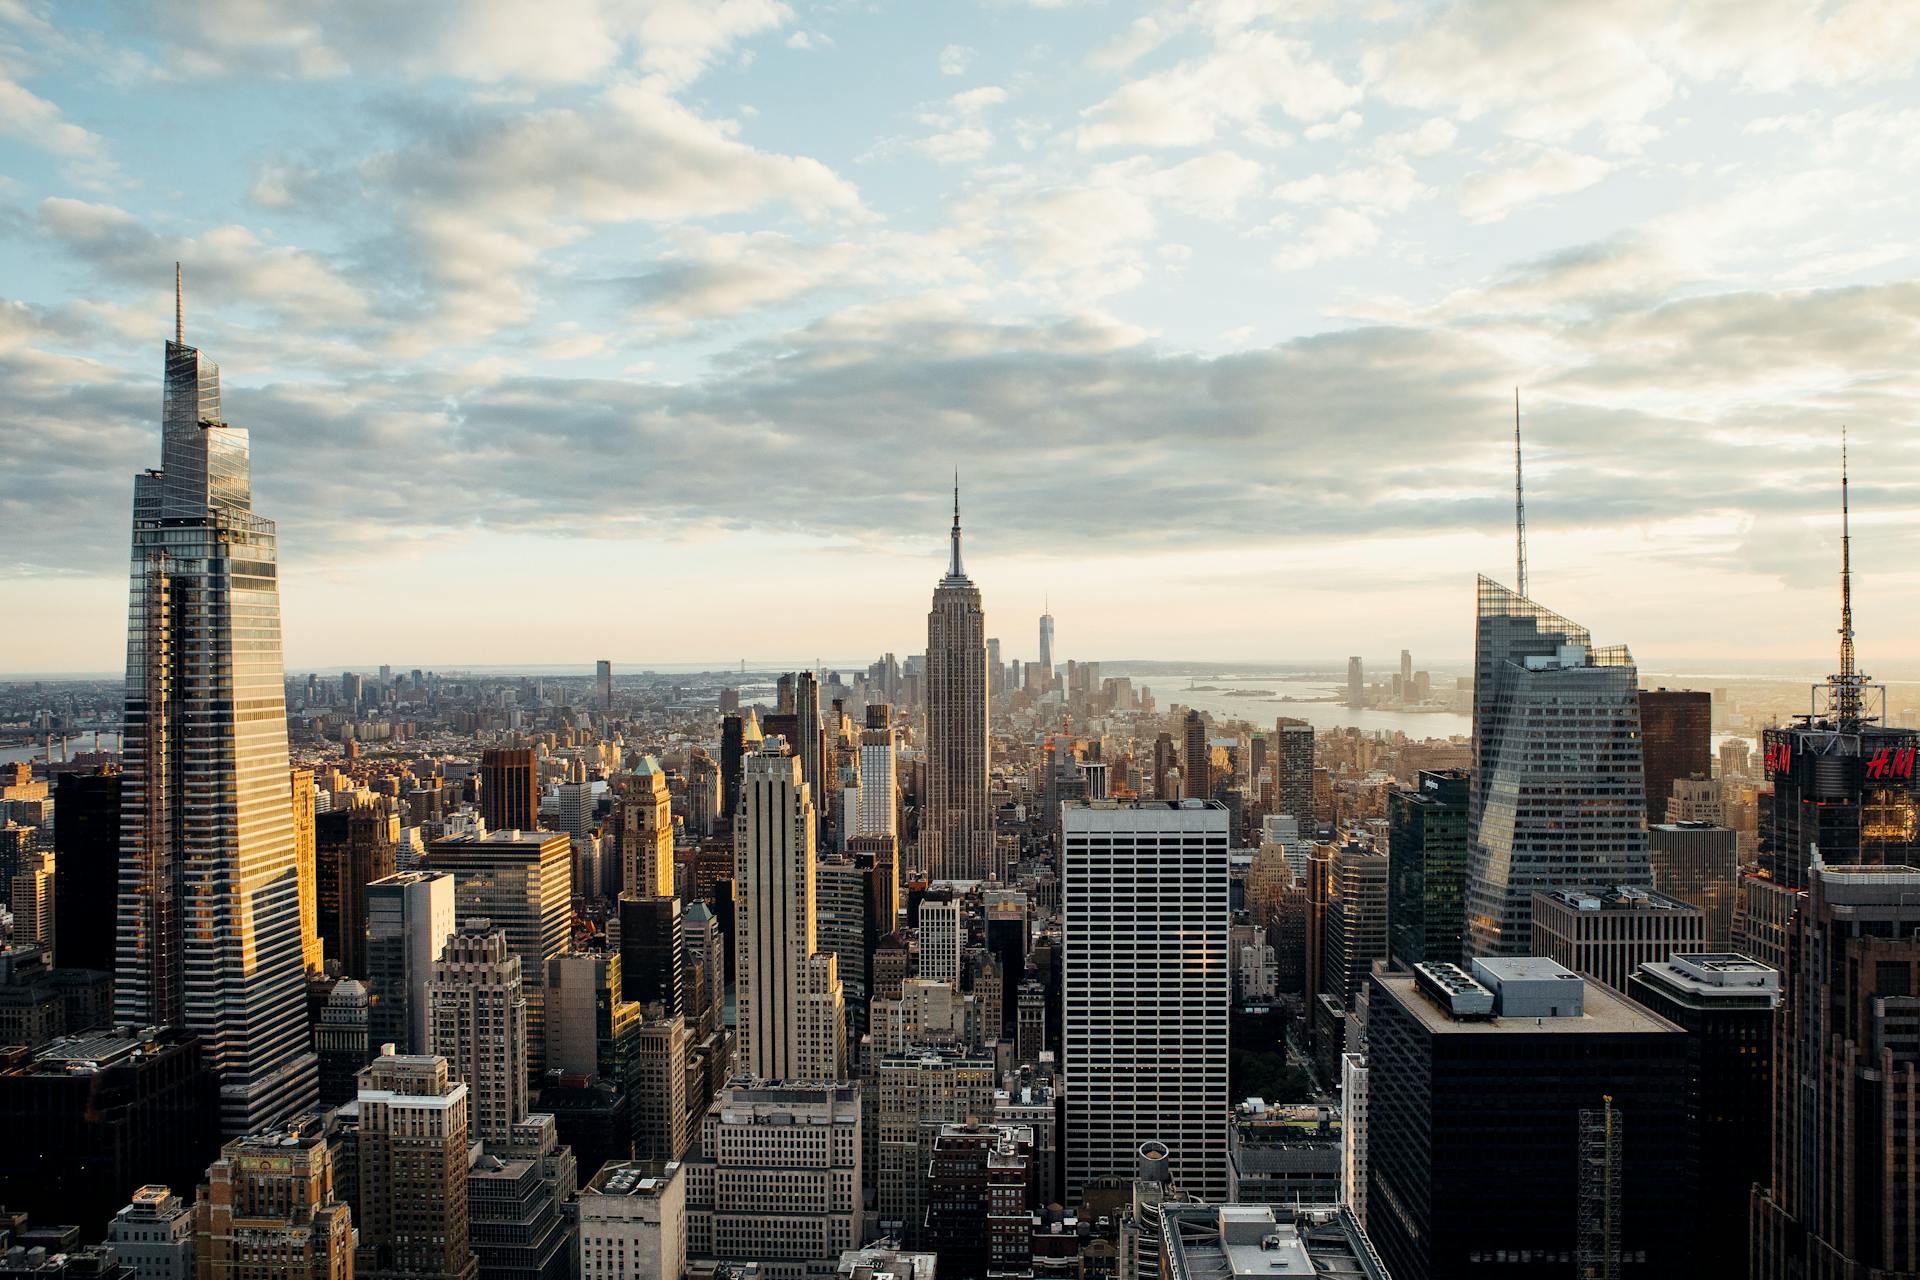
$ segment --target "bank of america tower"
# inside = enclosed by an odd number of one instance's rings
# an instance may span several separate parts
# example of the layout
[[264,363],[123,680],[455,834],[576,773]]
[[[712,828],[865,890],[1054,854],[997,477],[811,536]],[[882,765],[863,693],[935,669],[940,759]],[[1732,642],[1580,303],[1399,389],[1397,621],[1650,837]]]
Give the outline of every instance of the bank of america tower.
[[201,1041],[204,1061],[220,1081],[220,1129],[229,1135],[261,1130],[316,1101],[318,1068],[308,1042],[294,831],[291,805],[274,524],[251,511],[249,432],[221,419],[218,368],[185,339],[176,290],[176,338],[166,344],[161,468],[136,476],[134,488],[115,1005],[116,1022],[186,1030]]

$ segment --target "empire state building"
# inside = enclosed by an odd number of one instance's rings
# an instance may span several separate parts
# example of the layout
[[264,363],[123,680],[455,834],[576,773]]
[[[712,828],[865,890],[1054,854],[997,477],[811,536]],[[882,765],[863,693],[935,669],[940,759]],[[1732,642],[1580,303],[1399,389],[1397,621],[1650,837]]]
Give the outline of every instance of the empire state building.
[[314,1103],[318,1066],[308,1044],[301,922],[289,770],[274,524],[251,511],[249,434],[221,419],[218,367],[184,340],[176,283],[176,336],[165,347],[162,467],[135,477],[126,694],[115,1015],[117,1022],[184,1029],[196,1036],[220,1086],[220,1126],[226,1135],[259,1131]]
[[988,688],[984,616],[979,589],[965,573],[962,563],[958,489],[956,481],[949,570],[935,589],[928,618],[927,664],[927,802],[920,835],[924,868],[933,880],[973,880],[986,878],[993,864],[993,830],[989,794]]

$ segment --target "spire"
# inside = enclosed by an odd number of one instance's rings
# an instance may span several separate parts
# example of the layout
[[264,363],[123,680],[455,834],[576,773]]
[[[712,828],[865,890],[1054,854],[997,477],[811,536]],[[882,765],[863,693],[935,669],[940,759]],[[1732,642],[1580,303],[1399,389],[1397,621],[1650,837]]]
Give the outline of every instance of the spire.
[[1522,598],[1529,598],[1521,440],[1519,391],[1516,386],[1514,395],[1515,409],[1514,444],[1517,591]]
[[947,577],[948,581],[964,581],[966,577],[962,563],[958,473],[956,468],[954,475],[953,523],[951,530],[951,542],[950,563]]
[[1842,548],[1842,592],[1840,670],[1835,678],[1836,692],[1836,710],[1841,724],[1849,724],[1860,719],[1862,678],[1856,672],[1856,660],[1851,608],[1850,533],[1850,514],[1846,430],[1843,425],[1842,440],[1842,503],[1843,525]]
[[184,345],[183,302],[183,294],[180,262],[176,260],[176,345]]

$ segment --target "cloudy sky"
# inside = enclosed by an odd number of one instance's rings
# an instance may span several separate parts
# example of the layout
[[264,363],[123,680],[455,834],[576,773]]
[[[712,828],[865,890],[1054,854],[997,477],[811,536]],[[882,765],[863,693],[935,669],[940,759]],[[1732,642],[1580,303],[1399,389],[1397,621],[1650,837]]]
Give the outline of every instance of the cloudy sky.
[[1511,578],[1511,399],[1519,385],[1526,415],[1533,594],[1652,663],[1827,660],[1834,626],[1839,429],[1851,426],[1863,659],[1919,659],[1920,227],[1920,6],[1900,0],[1559,0],[1555,3],[714,0],[155,0],[0,0],[0,671],[112,670],[122,662],[131,475],[157,463],[160,378],[175,259],[185,263],[188,337],[222,364],[227,418],[252,428],[258,510],[280,521],[288,665],[841,660],[921,647],[927,594],[942,568],[951,472],[961,470],[969,564],[1008,656],[1027,657],[1049,592],[1065,656],[1233,659],[1468,654],[1474,572]]

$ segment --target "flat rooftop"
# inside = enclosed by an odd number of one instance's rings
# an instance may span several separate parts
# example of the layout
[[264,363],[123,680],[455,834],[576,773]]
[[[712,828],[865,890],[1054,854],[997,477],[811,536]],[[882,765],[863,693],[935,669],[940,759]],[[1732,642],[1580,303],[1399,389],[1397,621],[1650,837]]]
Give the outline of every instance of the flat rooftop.
[[[1562,1035],[1679,1033],[1682,1028],[1596,982],[1585,983],[1583,1012],[1577,1016],[1545,1017],[1494,1017],[1482,1020],[1459,1021],[1417,989],[1414,975],[1382,972],[1375,975],[1384,988],[1429,1031],[1437,1035]],[[1534,960],[1553,969],[1540,971],[1537,976],[1548,979],[1561,968],[1545,958],[1525,957],[1506,960],[1502,964],[1522,965]]]
[[1635,886],[1565,888],[1535,891],[1538,895],[1570,909],[1580,911],[1652,911],[1697,912],[1699,908],[1654,890]]

